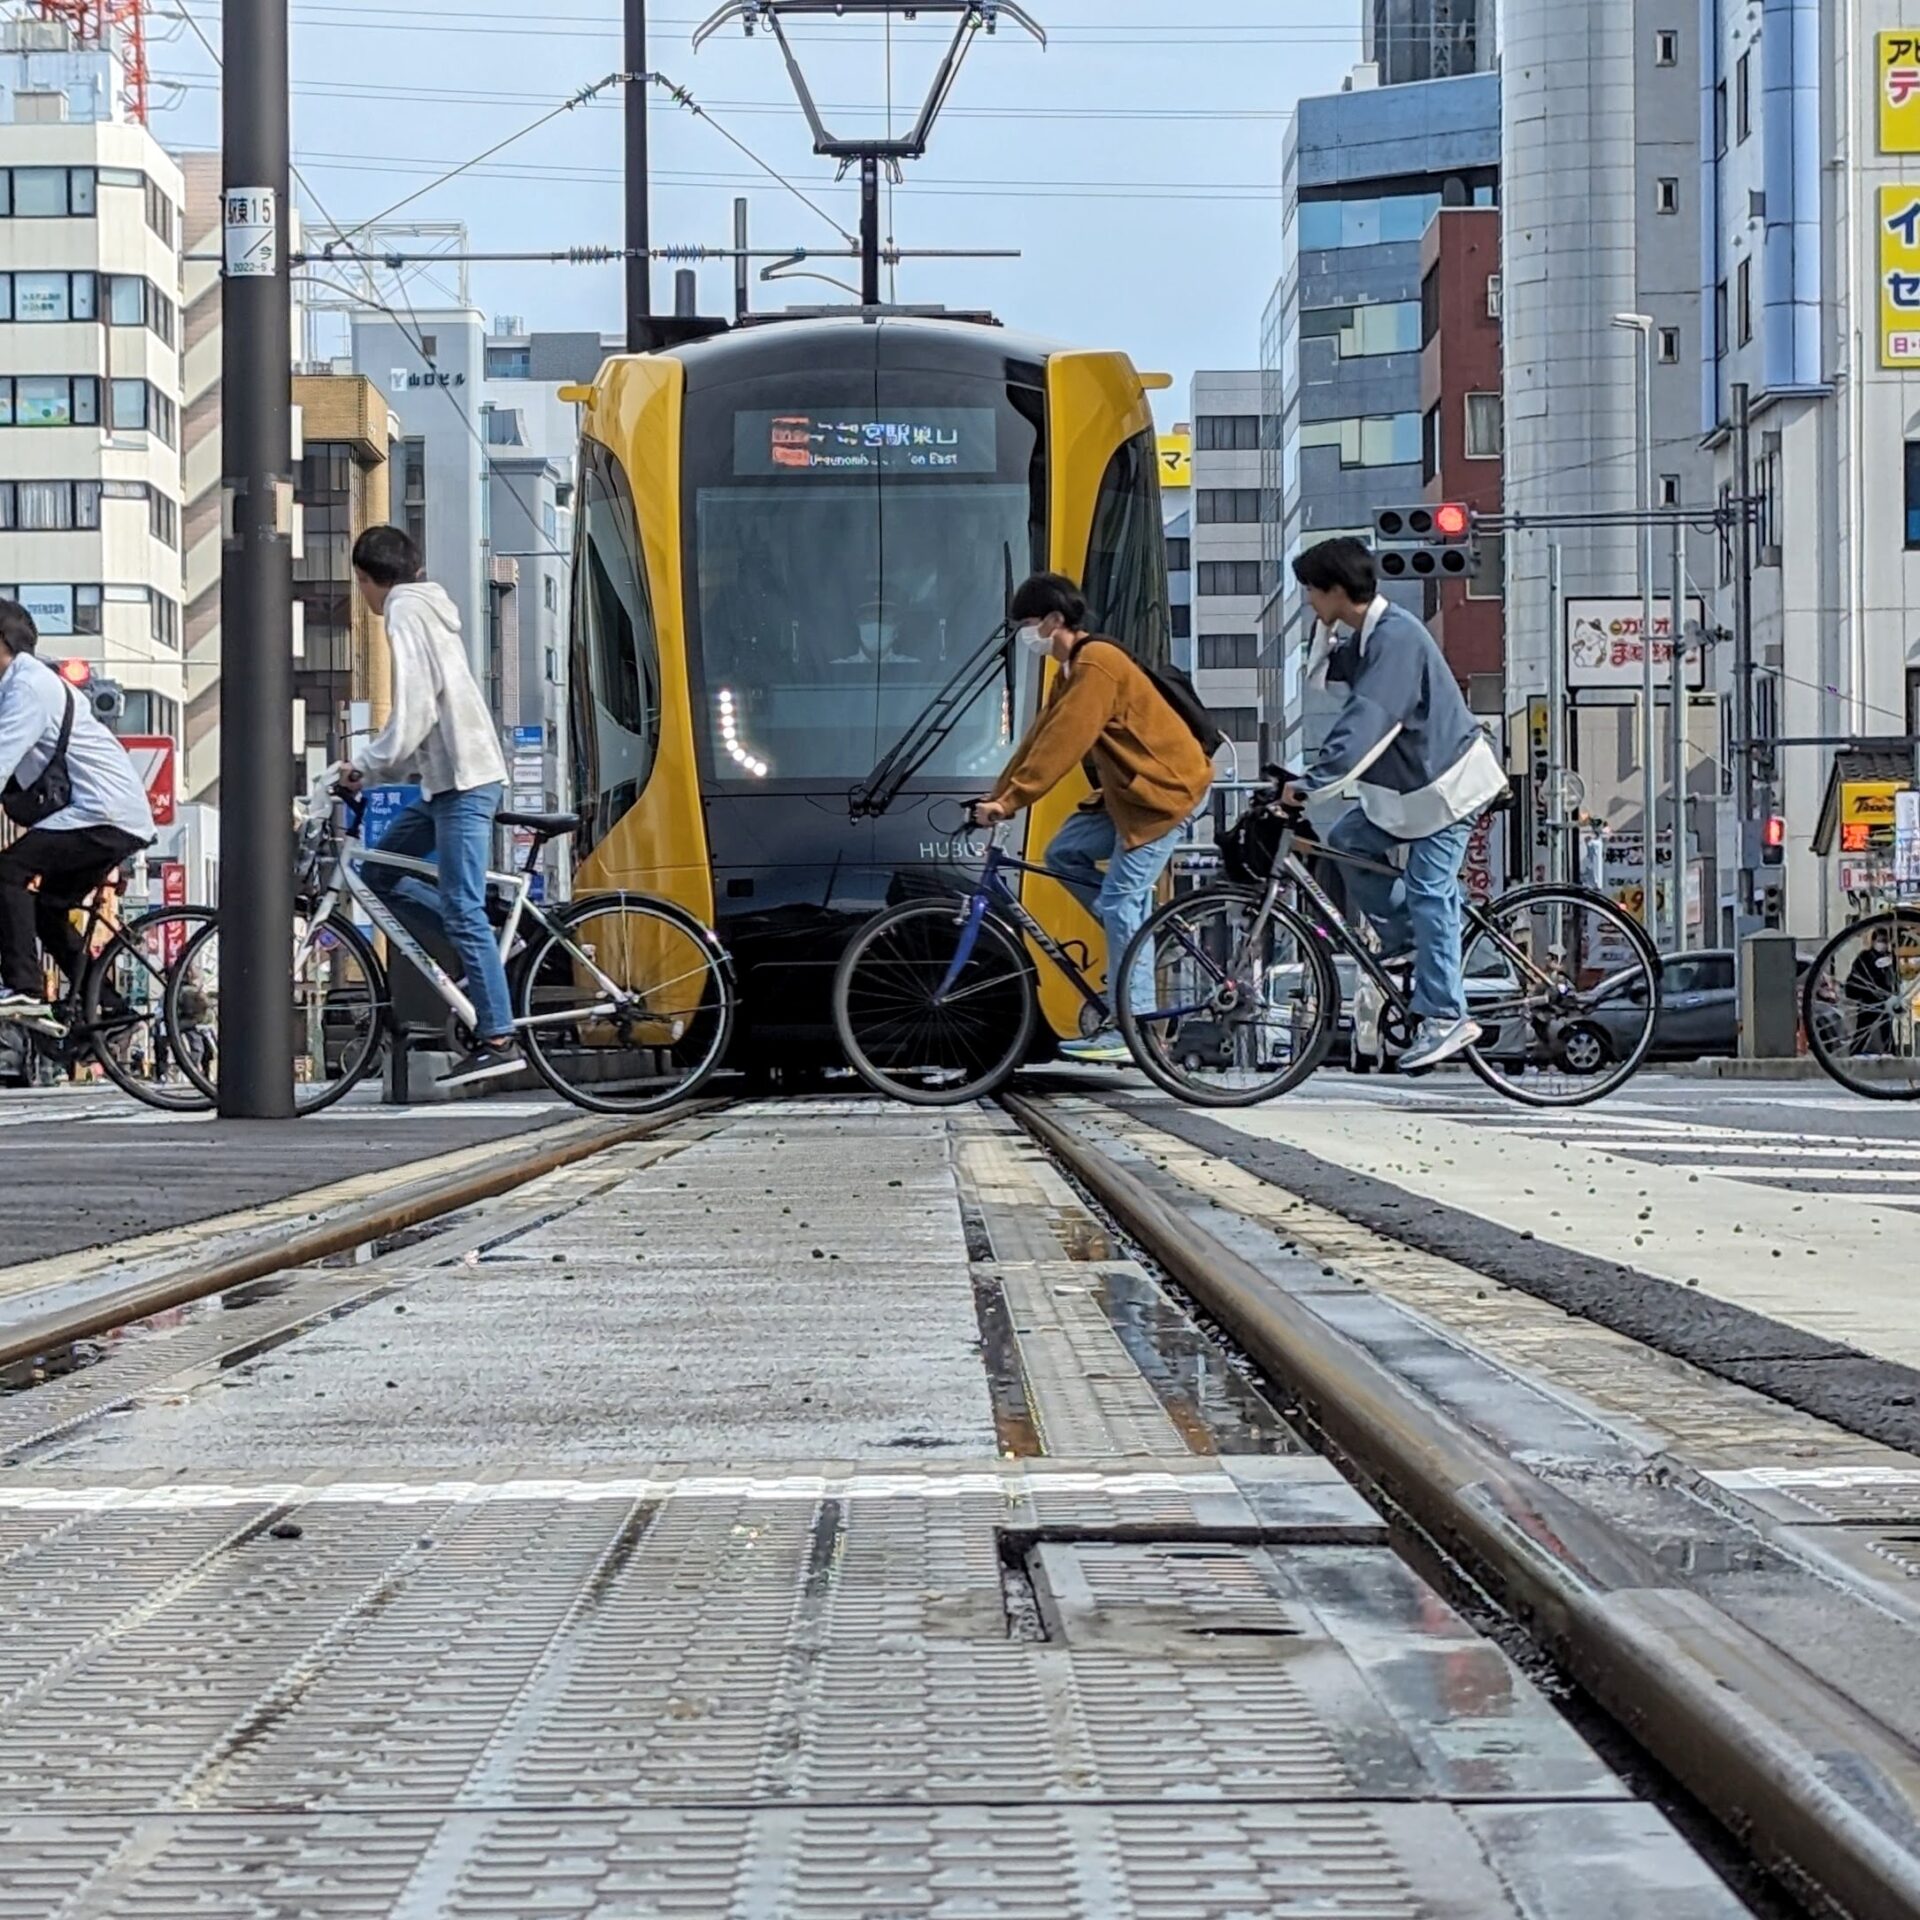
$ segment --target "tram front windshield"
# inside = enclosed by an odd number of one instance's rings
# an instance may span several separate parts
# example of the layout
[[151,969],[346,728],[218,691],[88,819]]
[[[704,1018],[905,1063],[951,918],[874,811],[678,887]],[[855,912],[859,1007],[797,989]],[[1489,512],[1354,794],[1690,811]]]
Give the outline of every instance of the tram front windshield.
[[[984,404],[876,405],[870,378],[865,405],[760,405],[761,393],[732,389],[727,409],[715,408],[694,466],[699,683],[712,775],[728,784],[857,780],[872,768],[1005,617],[1008,584],[1029,572],[1040,533],[1033,478],[1038,433],[1033,420],[990,387]],[[1018,672],[1012,697],[1001,680],[974,702],[922,771],[922,781],[982,782],[1000,767],[1024,722],[1031,672]]]

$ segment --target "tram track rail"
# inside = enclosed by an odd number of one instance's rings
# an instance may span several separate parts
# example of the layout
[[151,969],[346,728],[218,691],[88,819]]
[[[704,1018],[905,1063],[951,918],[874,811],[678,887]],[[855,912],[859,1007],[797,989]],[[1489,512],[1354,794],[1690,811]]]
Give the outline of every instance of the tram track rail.
[[721,1102],[695,1101],[665,1113],[628,1120],[587,1119],[476,1149],[475,1164],[402,1185],[369,1201],[340,1208],[301,1232],[247,1242],[200,1258],[190,1254],[163,1262],[131,1281],[56,1307],[0,1323],[0,1375],[44,1356],[163,1313],[384,1241],[508,1194],[546,1176],[714,1110]]
[[1627,1738],[1718,1823],[1740,1853],[1811,1911],[1875,1920],[1920,1917],[1920,1759],[1892,1730],[1681,1580],[1645,1547],[1481,1436],[1184,1212],[1047,1098],[1012,1092],[1001,1103],[1039,1146],[1293,1405],[1338,1464],[1405,1529],[1459,1567]]

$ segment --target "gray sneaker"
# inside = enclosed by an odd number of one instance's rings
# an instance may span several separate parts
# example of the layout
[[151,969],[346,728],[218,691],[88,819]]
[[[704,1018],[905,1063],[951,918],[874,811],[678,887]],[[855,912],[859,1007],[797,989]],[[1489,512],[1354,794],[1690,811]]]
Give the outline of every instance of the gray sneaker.
[[1472,1046],[1482,1037],[1483,1028],[1468,1015],[1454,1020],[1425,1019],[1412,1045],[1400,1058],[1399,1065],[1402,1072],[1416,1074],[1457,1056]]

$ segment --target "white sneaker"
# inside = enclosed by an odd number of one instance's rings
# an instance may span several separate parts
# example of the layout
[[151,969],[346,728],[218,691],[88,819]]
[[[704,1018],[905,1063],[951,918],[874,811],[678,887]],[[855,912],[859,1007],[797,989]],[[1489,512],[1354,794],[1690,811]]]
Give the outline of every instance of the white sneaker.
[[1435,1066],[1458,1055],[1475,1044],[1482,1036],[1483,1030],[1478,1022],[1468,1016],[1448,1021],[1424,1019],[1412,1046],[1401,1058],[1399,1064],[1402,1072],[1417,1073]]
[[33,1021],[43,1019],[50,1013],[45,999],[25,994],[8,992],[0,995],[0,1019]]

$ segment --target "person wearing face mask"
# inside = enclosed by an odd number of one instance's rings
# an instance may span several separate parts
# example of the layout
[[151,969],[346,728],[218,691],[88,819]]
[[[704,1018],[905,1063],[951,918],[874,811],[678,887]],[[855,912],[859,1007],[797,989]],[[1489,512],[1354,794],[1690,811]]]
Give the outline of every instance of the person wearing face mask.
[[1309,771],[1285,795],[1296,806],[1333,798],[1358,799],[1325,836],[1330,846],[1379,863],[1405,856],[1401,879],[1348,866],[1343,870],[1349,897],[1373,923],[1388,962],[1412,959],[1412,1007],[1421,1027],[1399,1065],[1414,1072],[1454,1057],[1478,1041],[1482,1029],[1468,1014],[1463,977],[1461,872],[1475,818],[1506,790],[1506,776],[1435,641],[1420,621],[1379,594],[1375,556],[1361,540],[1342,536],[1322,542],[1298,555],[1292,567],[1319,622],[1309,662],[1309,684],[1345,687],[1346,699]]
[[917,664],[912,658],[895,651],[896,629],[894,622],[887,617],[882,603],[876,600],[863,604],[858,625],[859,651],[836,660],[834,665]]
[[[1118,641],[1088,631],[1088,604],[1072,582],[1057,574],[1038,574],[1017,589],[1010,609],[1021,647],[1061,663],[1055,689],[988,796],[972,806],[977,823],[992,826],[1030,806],[1086,761],[1098,776],[1098,803],[1075,812],[1056,834],[1045,855],[1045,865],[1096,914],[1106,935],[1110,975],[1152,908],[1154,890],[1175,849],[1180,829],[1203,803],[1213,778],[1213,765],[1182,716]],[[1061,1051],[1080,1060],[1125,1060],[1126,1050],[1111,1026],[1089,1041],[1067,1043]],[[1137,1004],[1151,1002],[1151,957],[1141,955],[1133,982]]]

